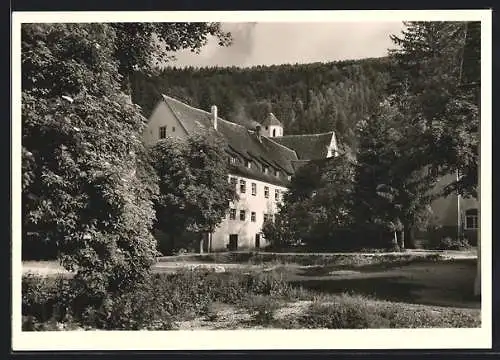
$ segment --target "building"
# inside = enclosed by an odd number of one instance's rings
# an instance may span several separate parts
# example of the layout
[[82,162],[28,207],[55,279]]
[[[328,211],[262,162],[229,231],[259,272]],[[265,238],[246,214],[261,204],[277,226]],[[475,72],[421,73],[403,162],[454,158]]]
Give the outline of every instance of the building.
[[229,212],[219,225],[213,234],[204,241],[203,251],[216,251],[258,248],[268,245],[260,232],[264,221],[275,214],[292,177],[297,168],[309,161],[332,157],[340,153],[334,132],[308,135],[284,135],[284,128],[280,121],[271,112],[261,123],[237,124],[218,117],[216,106],[212,106],[211,112],[195,108],[173,98],[163,95],[151,114],[144,136],[145,145],[152,145],[168,135],[185,138],[199,131],[204,132],[211,126],[225,139],[228,145],[226,150],[229,156],[230,173],[229,180],[237,190],[239,200],[231,204]]
[[[472,197],[466,198],[455,194],[451,194],[446,197],[439,197],[432,202],[431,206],[434,217],[431,221],[432,225],[436,227],[437,236],[454,238],[461,237],[465,237],[471,245],[477,245],[478,239],[479,217],[479,203],[477,199]],[[442,191],[445,186],[456,180],[456,175],[452,174],[441,178],[435,187],[435,191]]]

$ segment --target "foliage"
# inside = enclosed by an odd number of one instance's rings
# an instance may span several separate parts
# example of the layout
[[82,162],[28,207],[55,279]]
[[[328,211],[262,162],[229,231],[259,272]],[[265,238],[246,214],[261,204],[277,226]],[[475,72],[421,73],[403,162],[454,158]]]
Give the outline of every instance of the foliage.
[[187,270],[172,274],[153,274],[121,293],[109,297],[97,307],[83,292],[75,291],[78,285],[74,279],[60,278],[44,278],[36,276],[23,276],[23,314],[26,318],[26,328],[32,330],[41,330],[40,323],[61,323],[69,319],[80,326],[102,329],[124,329],[135,330],[139,329],[164,330],[172,328],[174,322],[191,314],[204,315],[212,302],[235,304],[244,302],[250,295],[273,296],[281,296],[289,291],[290,287],[282,277],[274,273],[259,273],[245,274],[238,272],[226,274],[217,274],[204,271],[191,271]]
[[[395,249],[404,247],[404,235],[417,225],[424,226],[429,217],[431,201],[437,196],[432,191],[437,179],[435,174],[427,169],[419,153],[420,149],[415,147],[419,131],[415,125],[407,122],[401,110],[406,105],[390,99],[380,104],[377,112],[367,121],[361,124],[358,128],[360,140],[355,186],[355,190],[357,202],[355,210],[358,225],[376,229],[383,234],[392,234],[392,244]],[[395,240],[397,232],[400,232],[399,241]]]
[[144,160],[145,152],[139,136],[146,124],[137,107],[127,102],[118,90],[119,76],[112,55],[115,34],[107,25],[43,24],[25,24],[22,29],[22,56],[23,78],[22,110],[23,132],[23,237],[25,243],[46,241],[55,245],[63,265],[67,270],[77,270],[77,278],[84,281],[90,292],[102,295],[108,291],[117,291],[143,277],[155,258],[155,242],[150,232],[154,214],[150,198],[155,189],[154,183],[147,181],[149,173]]
[[155,215],[151,198],[156,192],[155,176],[150,166],[140,137],[146,122],[137,105],[132,105],[122,89],[126,91],[130,73],[136,70],[146,71],[153,69],[152,58],[166,59],[174,51],[188,48],[194,51],[204,45],[208,36],[217,36],[223,45],[228,43],[230,35],[221,31],[219,23],[194,23],[128,24],[23,24],[22,29],[22,110],[23,132],[22,146],[23,194],[23,238],[24,254],[28,256],[31,245],[45,242],[52,247],[66,269],[77,271],[76,278],[92,297],[102,298],[108,293],[120,292],[145,277],[156,255],[155,241],[150,232]]
[[472,247],[466,239],[462,239],[452,238],[448,236],[444,237],[439,237],[431,236],[430,240],[428,244],[428,248],[432,249],[445,250],[457,250],[461,251],[470,249]]
[[421,123],[421,133],[414,145],[421,150],[421,158],[442,175],[459,172],[460,178],[445,189],[445,195],[456,191],[463,196],[476,196],[478,179],[479,110],[480,58],[480,23],[446,22],[409,22],[401,37],[392,36],[396,48],[391,53],[400,70],[393,78],[393,83],[400,84],[395,91],[408,105],[405,110],[405,116],[411,123]]
[[273,322],[275,315],[276,310],[278,310],[281,304],[275,299],[268,296],[256,295],[248,298],[245,306],[251,313],[256,324],[264,326],[268,326]]
[[[236,197],[235,189],[228,182],[228,164],[225,144],[221,138],[210,133],[205,135],[194,135],[190,137],[186,141],[175,137],[169,137],[155,144],[150,151],[151,163],[158,176],[160,193],[155,202],[155,208],[157,216],[156,228],[179,239],[185,231],[196,233],[211,232],[222,220],[230,204]],[[176,241],[176,245],[186,246],[190,244],[180,244]]]
[[307,164],[300,168],[292,179],[290,190],[286,193],[283,206],[276,217],[276,225],[263,228],[267,231],[274,231],[271,237],[285,245],[295,245],[300,242],[306,244],[309,249],[313,248],[322,249],[326,248],[331,249],[349,248],[353,244],[341,243],[346,240],[342,238],[353,223],[351,210],[353,201],[352,197],[354,174],[354,165],[346,156],[339,156]]
[[467,328],[480,326],[480,319],[473,314],[453,309],[441,309],[437,311],[423,307],[409,306],[405,304],[376,301],[359,296],[343,294],[334,298],[332,302],[313,302],[304,315],[298,317],[295,322],[294,327],[303,328],[353,329],[382,328]]

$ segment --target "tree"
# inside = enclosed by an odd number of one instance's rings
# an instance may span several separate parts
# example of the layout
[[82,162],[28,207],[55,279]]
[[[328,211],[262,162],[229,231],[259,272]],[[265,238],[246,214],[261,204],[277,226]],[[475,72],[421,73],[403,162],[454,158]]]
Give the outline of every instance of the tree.
[[65,268],[77,271],[76,276],[98,298],[121,291],[145,277],[156,255],[155,240],[150,232],[154,218],[152,198],[156,191],[154,173],[150,167],[141,137],[146,121],[137,106],[131,104],[123,90],[127,91],[131,70],[154,70],[153,58],[165,59],[174,51],[186,48],[195,50],[204,44],[208,35],[218,36],[224,44],[229,34],[221,32],[218,24],[203,23],[167,24],[24,24],[21,30],[22,40],[23,204],[23,249],[27,250],[44,241],[52,245]]
[[207,233],[212,233],[217,225],[221,222],[227,211],[231,201],[235,200],[235,190],[228,181],[227,156],[223,140],[210,133],[204,136],[196,134],[186,140],[170,137],[157,143],[151,150],[151,161],[159,179],[159,185],[160,193],[155,202],[157,218],[155,225],[157,229],[174,237],[181,237],[185,231],[196,234]]
[[277,228],[286,228],[286,233],[290,238],[290,244],[302,242],[311,248],[346,249],[356,246],[339,234],[342,234],[352,225],[352,196],[354,173],[354,166],[346,157],[340,156],[306,164],[299,169],[292,180],[290,187],[284,198],[284,203],[277,217]]
[[22,59],[23,81],[22,95],[23,149],[23,247],[28,250],[30,245],[46,241],[55,248],[64,267],[69,270],[77,270],[76,277],[95,295],[101,297],[110,292],[120,291],[144,277],[155,258],[155,241],[150,232],[154,214],[150,197],[155,191],[145,160],[145,154],[140,135],[146,124],[137,107],[127,102],[119,90],[119,76],[113,58],[114,31],[104,24],[26,24],[22,28]]
[[[392,39],[397,47],[390,52],[401,71],[393,77],[393,84],[398,83],[393,89],[410,107],[404,112],[409,122],[420,123],[422,129],[419,148],[423,151],[420,156],[426,158],[429,165],[439,170],[441,175],[460,172],[460,179],[445,189],[445,195],[454,192],[467,196],[476,196],[478,175],[477,169],[478,153],[479,104],[477,94],[468,88],[462,86],[462,74],[477,74],[479,60],[477,23],[470,24],[459,22],[409,22],[401,37],[393,36]],[[469,26],[473,31],[467,36]]]
[[398,109],[405,108],[404,104],[392,103],[388,100],[380,105],[379,111],[358,127],[359,141],[356,178],[356,198],[358,202],[356,210],[358,224],[381,229],[381,233],[388,232],[392,234],[392,246],[396,248],[405,248],[405,236],[410,234],[412,229],[423,220],[435,195],[432,191],[436,180],[435,175],[427,169],[419,154],[421,150],[416,146],[419,132],[411,123],[407,123],[404,116]]
[[123,77],[122,89],[130,95],[130,76],[139,71],[148,74],[155,73],[155,69],[171,60],[175,59],[175,52],[185,49],[189,49],[194,52],[198,52],[207,42],[209,36],[217,37],[220,46],[228,46],[231,42],[231,35],[221,29],[220,23],[189,22],[177,23],[110,23],[116,34],[114,58],[118,60],[118,68]]

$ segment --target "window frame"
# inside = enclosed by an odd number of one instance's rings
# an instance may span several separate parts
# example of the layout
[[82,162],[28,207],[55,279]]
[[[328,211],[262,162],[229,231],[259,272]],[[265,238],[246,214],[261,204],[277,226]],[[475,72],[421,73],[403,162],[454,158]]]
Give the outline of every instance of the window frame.
[[[479,214],[477,210],[478,209],[469,209],[465,211],[464,228],[466,230],[478,230],[479,226]],[[472,226],[468,226],[469,220],[472,220]]]
[[236,220],[236,209],[234,208],[230,208],[229,215],[229,220]]
[[270,190],[268,186],[265,186],[264,189],[264,196],[265,198],[269,198],[269,194]]
[[242,179],[240,179],[239,186],[240,193],[246,193],[246,181]]
[[239,215],[239,220],[241,221],[245,221],[246,219],[246,211],[244,210],[240,210]]
[[[164,139],[166,138],[167,128],[166,126],[160,126],[159,129],[159,139]],[[163,137],[162,135],[163,133]]]
[[251,215],[251,222],[256,222],[256,212],[253,212],[252,210]]
[[251,183],[251,192],[253,196],[256,196],[257,194],[257,184],[255,183]]

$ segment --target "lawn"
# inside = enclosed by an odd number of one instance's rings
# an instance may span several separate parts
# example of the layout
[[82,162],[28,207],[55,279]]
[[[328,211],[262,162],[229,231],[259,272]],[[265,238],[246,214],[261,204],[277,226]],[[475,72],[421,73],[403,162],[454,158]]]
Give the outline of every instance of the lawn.
[[[271,261],[263,261],[240,255],[230,263],[222,261],[224,255],[218,254],[216,261],[205,256],[205,261],[159,261],[155,267],[155,280],[147,287],[136,291],[125,299],[114,316],[119,320],[110,328],[149,327],[163,317],[160,328],[179,329],[229,329],[270,327],[275,328],[365,328],[416,327],[475,327],[480,325],[480,299],[474,297],[472,293],[475,273],[476,259],[467,256],[403,255],[390,254],[373,256],[356,254],[326,257],[308,256],[292,262],[273,257]],[[33,264],[44,270],[38,274],[54,274],[61,270],[53,263],[25,263],[25,269],[33,269]],[[124,315],[141,318],[133,321],[121,319]],[[130,307],[144,309],[138,315]]]

